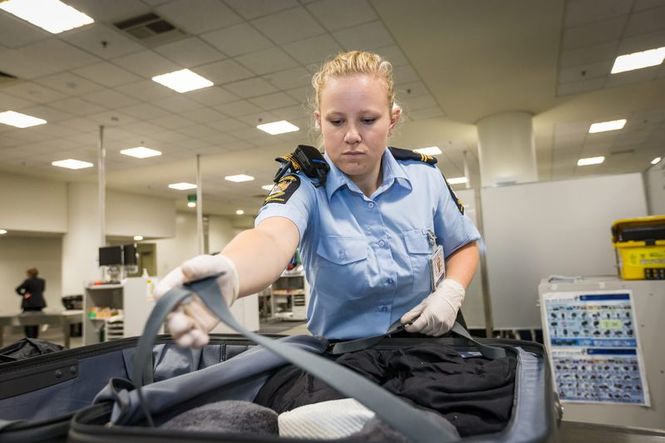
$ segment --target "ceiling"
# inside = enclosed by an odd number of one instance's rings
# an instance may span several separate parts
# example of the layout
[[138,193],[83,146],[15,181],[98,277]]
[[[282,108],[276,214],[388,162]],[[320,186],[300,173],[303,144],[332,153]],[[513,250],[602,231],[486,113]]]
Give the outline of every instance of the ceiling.
[[[463,176],[465,156],[473,186],[480,184],[476,122],[485,116],[508,111],[526,111],[533,115],[539,180],[553,180],[590,175],[645,171],[656,156],[665,156],[665,65],[614,75],[609,74],[616,55],[665,46],[665,0],[503,0],[442,1],[437,0],[65,0],[94,19],[95,24],[53,35],[0,10],[0,71],[17,78],[0,79],[0,111],[14,110],[48,120],[48,124],[21,130],[0,124],[0,171],[64,181],[97,181],[97,168],[74,171],[51,167],[51,161],[72,158],[96,163],[100,128],[103,124],[107,188],[174,199],[184,211],[187,191],[169,190],[166,184],[183,181],[195,182],[197,153],[201,156],[205,213],[232,214],[239,208],[252,215],[260,205],[277,166],[273,158],[303,143],[316,144],[311,118],[309,80],[322,61],[341,50],[368,49],[384,55],[394,64],[398,99],[404,109],[405,119],[390,143],[410,148],[438,145],[443,151],[438,163],[447,177]],[[187,67],[213,81],[215,86],[181,95],[150,80],[152,76]],[[142,40],[116,28],[113,24],[147,13],[155,13],[177,28],[174,32]],[[286,119],[300,127],[301,131],[272,137],[255,128],[258,123]],[[623,130],[588,135],[590,123],[621,118],[629,120]],[[141,145],[162,151],[163,156],[142,160],[120,155],[119,150]],[[577,158],[606,155],[605,164],[578,168]],[[223,176],[244,173],[257,177],[252,183],[230,183]]]

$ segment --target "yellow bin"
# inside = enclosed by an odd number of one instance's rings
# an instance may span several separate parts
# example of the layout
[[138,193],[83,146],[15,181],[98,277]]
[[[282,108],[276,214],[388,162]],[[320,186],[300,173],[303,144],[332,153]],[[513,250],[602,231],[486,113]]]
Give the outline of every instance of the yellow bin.
[[613,244],[616,250],[616,255],[620,278],[631,280],[665,280],[665,216],[661,215],[617,220],[612,224],[612,234]]

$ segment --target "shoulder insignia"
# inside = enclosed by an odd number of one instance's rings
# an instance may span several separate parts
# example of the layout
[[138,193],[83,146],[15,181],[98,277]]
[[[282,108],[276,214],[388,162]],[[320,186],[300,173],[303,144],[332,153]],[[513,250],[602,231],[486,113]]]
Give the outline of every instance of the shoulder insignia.
[[270,203],[278,203],[285,204],[289,199],[293,195],[300,185],[300,178],[294,174],[290,174],[282,177],[275,185],[265,200],[263,205]]
[[388,147],[395,159],[400,160],[411,160],[423,162],[428,164],[433,165],[437,163],[437,159],[432,156],[426,154],[422,154],[409,150],[400,148],[392,147]]
[[462,202],[456,195],[452,189],[452,188],[445,177],[442,172],[443,177],[449,192],[455,204],[462,215],[464,214],[464,206]]

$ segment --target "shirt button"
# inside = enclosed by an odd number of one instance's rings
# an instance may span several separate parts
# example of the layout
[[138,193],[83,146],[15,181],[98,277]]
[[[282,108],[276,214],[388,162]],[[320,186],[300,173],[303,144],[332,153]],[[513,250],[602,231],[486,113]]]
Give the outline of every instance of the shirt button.
[[380,247],[384,247],[386,243],[385,242],[384,240],[380,240],[378,243],[378,244]]
[[388,278],[386,281],[386,282],[388,285],[392,285],[394,282],[395,281],[391,278]]
[[374,208],[375,205],[374,202],[370,202],[369,201],[368,206],[370,209]]

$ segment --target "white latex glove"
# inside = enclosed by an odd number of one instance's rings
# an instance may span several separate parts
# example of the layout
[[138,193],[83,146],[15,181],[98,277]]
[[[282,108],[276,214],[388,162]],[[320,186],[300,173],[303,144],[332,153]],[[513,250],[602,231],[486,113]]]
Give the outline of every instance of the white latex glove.
[[[238,296],[239,286],[238,274],[234,263],[227,257],[221,254],[216,256],[208,255],[201,255],[188,260],[178,267],[169,272],[157,285],[154,292],[156,300],[158,299],[174,287],[218,273],[224,273],[216,280],[227,305],[231,306]],[[180,346],[187,347],[191,346],[196,347],[204,346],[209,340],[208,333],[219,323],[219,319],[209,310],[198,296],[192,296],[181,303],[167,318],[167,323],[170,333]]]
[[439,336],[449,331],[455,323],[456,316],[465,296],[465,287],[458,282],[449,278],[445,278],[439,285],[436,290],[427,297],[420,303],[401,317],[401,323],[405,325],[406,332],[414,333],[418,332],[426,335],[435,336]]

